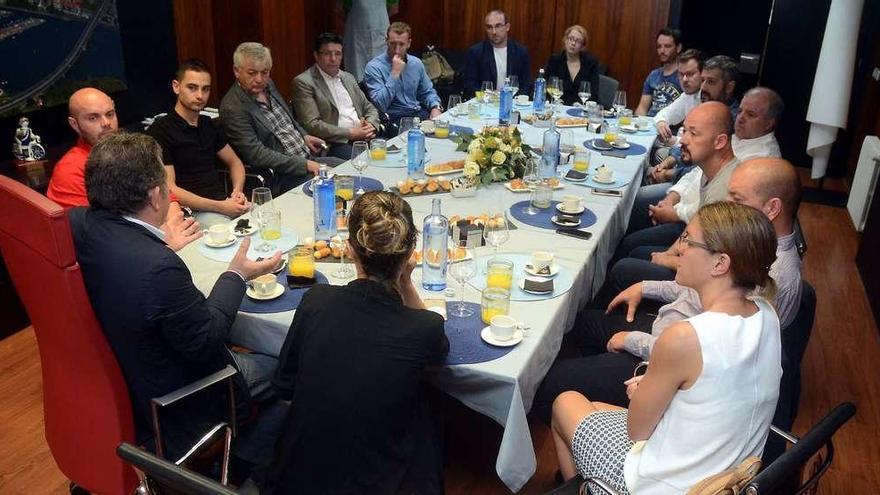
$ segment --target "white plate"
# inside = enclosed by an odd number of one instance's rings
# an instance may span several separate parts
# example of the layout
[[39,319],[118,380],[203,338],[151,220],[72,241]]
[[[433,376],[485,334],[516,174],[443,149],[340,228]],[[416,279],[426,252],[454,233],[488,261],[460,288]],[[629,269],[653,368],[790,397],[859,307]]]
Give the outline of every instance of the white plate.
[[559,265],[554,262],[549,266],[550,270],[549,274],[541,274],[534,270],[531,264],[526,264],[524,267],[524,271],[528,274],[536,277],[540,277],[551,278],[555,276],[559,273],[560,269]]
[[598,175],[593,174],[593,181],[602,184],[611,184],[615,182],[612,175],[612,179],[606,181],[604,180],[599,179]]
[[277,283],[275,289],[272,293],[265,295],[258,294],[251,286],[246,289],[246,295],[252,299],[261,300],[271,300],[281,296],[284,292],[284,287],[281,283]]
[[612,144],[612,147],[618,149],[626,149],[630,148],[630,142],[629,144],[628,142],[621,145],[615,144],[617,143]]
[[230,235],[226,242],[216,244],[210,241],[210,237],[206,234],[204,238],[204,243],[207,247],[216,248],[221,248],[229,246],[236,242],[236,236],[231,234]]
[[531,291],[524,289],[525,280],[530,279],[534,281],[543,282],[550,279],[548,277],[538,276],[530,277],[522,278],[518,281],[518,285],[521,290],[529,294],[538,295],[547,295],[551,294],[556,290],[547,292],[537,292]]
[[571,228],[575,228],[581,225],[581,221],[579,218],[576,223],[561,222],[557,221],[557,216],[555,215],[551,217],[551,222],[561,227]]
[[579,206],[579,209],[575,211],[565,211],[563,207],[563,203],[558,203],[556,206],[557,211],[558,211],[565,214],[574,215],[578,215],[582,214],[585,210],[585,206]]
[[257,232],[258,228],[253,221],[250,222],[248,228],[241,231],[234,230],[238,221],[231,221],[230,224],[230,229],[234,234],[235,236],[239,237],[243,237],[252,235],[253,233]]
[[[512,192],[517,193],[526,193],[530,192],[530,189],[526,187],[527,188],[517,189],[513,188],[510,186],[510,182],[506,182],[505,187]],[[554,190],[559,189],[564,189],[564,186],[561,182],[553,187]]]
[[491,327],[488,326],[483,328],[480,334],[483,340],[491,345],[502,347],[508,347],[513,346],[519,343],[523,340],[523,331],[517,328],[510,339],[503,341],[498,340],[491,334]]

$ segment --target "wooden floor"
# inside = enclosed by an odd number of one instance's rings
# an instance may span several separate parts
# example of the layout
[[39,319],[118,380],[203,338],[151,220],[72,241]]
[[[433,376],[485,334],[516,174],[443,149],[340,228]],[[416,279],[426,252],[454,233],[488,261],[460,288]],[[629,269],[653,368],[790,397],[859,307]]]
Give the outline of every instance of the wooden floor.
[[[801,434],[836,404],[850,399],[858,406],[857,416],[835,436],[836,459],[820,486],[819,494],[864,494],[880,492],[880,342],[880,337],[853,261],[858,245],[858,238],[845,209],[804,203],[799,217],[810,247],[805,259],[805,277],[817,290],[818,306],[813,334],[802,365],[803,385],[800,410],[794,431]],[[33,330],[29,328],[0,341],[0,494],[42,494],[67,492],[67,481],[55,466],[43,437],[41,382],[39,361]],[[446,489],[449,494],[500,494],[508,492],[494,474],[495,457],[502,430],[493,422],[462,407],[449,407],[449,465],[446,472]],[[531,429],[538,462],[537,473],[520,493],[540,494],[554,487],[553,475],[557,468],[549,432],[545,426],[533,420]]]

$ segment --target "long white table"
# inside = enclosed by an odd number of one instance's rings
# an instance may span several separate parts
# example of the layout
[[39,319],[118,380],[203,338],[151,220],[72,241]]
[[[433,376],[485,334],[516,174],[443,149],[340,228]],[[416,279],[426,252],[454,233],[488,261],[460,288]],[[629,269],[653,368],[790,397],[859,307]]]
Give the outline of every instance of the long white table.
[[[573,289],[559,297],[535,302],[511,302],[511,314],[530,328],[525,339],[506,355],[496,360],[474,364],[444,366],[431,375],[434,384],[472,409],[492,418],[505,428],[496,462],[496,473],[510,490],[517,492],[536,471],[536,459],[526,416],[537,388],[558,353],[564,332],[571,327],[578,309],[588,301],[603,283],[607,263],[624,232],[647,157],[645,153],[625,158],[606,157],[594,150],[590,167],[603,163],[613,168],[615,175],[633,178],[621,198],[592,195],[590,188],[564,183],[566,188],[555,191],[554,197],[558,199],[564,194],[577,194],[584,198],[585,206],[597,214],[598,222],[586,229],[594,234],[588,242],[560,235],[551,230],[528,226],[508,217],[517,227],[500,251],[529,253],[536,250],[552,250],[562,268],[575,273]],[[444,215],[475,215],[492,211],[505,211],[511,204],[528,198],[528,194],[510,192],[499,183],[480,189],[475,198],[454,198],[449,194],[408,197],[417,226],[430,211],[431,199],[440,197]],[[295,311],[270,314],[239,313],[232,329],[231,342],[265,353],[278,356]],[[282,226],[293,230],[302,238],[313,235],[313,202],[300,187],[277,198],[276,205],[282,212]],[[194,243],[178,253],[190,269],[196,286],[207,295],[227,264],[204,258]],[[428,138],[426,144],[431,163],[464,157],[464,153],[454,151],[456,145],[448,140]],[[381,180],[386,188],[405,178],[407,169],[370,167],[364,175]],[[545,129],[522,124],[520,129],[527,144],[539,146]],[[448,120],[455,124],[475,128],[496,123],[498,119],[469,120],[465,117]],[[581,128],[565,129],[578,145],[594,135]],[[627,135],[629,140],[650,149],[654,134]],[[480,293],[469,286],[465,292],[465,300],[480,303]],[[318,263],[318,269],[329,276],[339,264]],[[336,172],[355,173],[348,162],[337,167]],[[477,256],[489,255],[491,248],[479,248]],[[414,271],[414,280],[420,287],[420,272]],[[349,282],[329,277],[333,285]],[[391,142],[405,146],[401,136]],[[450,278],[448,284],[458,290],[458,285]]]

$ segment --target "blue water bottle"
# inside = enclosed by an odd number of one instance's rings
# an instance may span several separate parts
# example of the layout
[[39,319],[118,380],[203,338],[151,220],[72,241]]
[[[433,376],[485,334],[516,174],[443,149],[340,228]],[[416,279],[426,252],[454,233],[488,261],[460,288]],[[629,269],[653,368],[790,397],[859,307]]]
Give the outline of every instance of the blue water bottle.
[[424,290],[439,291],[446,289],[447,253],[449,237],[449,223],[447,218],[441,214],[441,201],[438,197],[432,200],[432,213],[424,219],[422,234],[423,240],[422,265],[422,282]]
[[407,167],[408,177],[417,179],[424,177],[425,138],[424,134],[420,128],[420,119],[416,117],[413,120],[413,127],[408,131],[407,142]]
[[560,141],[561,135],[556,129],[555,121],[551,121],[551,127],[545,131],[543,138],[543,150],[539,175],[540,179],[555,177],[560,156]]
[[545,101],[546,81],[544,77],[544,69],[540,68],[537,79],[535,80],[533,98],[533,111],[536,115],[544,113]]
[[510,124],[510,120],[513,101],[513,91],[509,84],[510,80],[508,76],[505,80],[505,86],[501,89],[500,93],[499,116],[499,126],[506,126]]
[[312,188],[314,207],[314,231],[316,240],[327,240],[336,235],[336,214],[335,183],[332,177],[328,177],[328,169],[326,165],[320,165],[319,174],[312,182]]

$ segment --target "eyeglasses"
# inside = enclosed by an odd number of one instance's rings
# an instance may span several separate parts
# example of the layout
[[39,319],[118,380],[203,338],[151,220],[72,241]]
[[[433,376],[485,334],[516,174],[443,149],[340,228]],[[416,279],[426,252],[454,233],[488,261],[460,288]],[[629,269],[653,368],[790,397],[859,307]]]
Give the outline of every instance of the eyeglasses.
[[342,54],[343,55],[341,51],[319,51],[318,53],[323,56],[332,57],[342,57]]
[[689,246],[701,248],[711,253],[718,252],[706,244],[696,241],[689,239],[689,233],[685,230],[678,239],[680,243],[687,244]]
[[580,45],[584,44],[585,40],[578,38],[570,36],[565,38],[567,39],[566,40],[576,45]]

